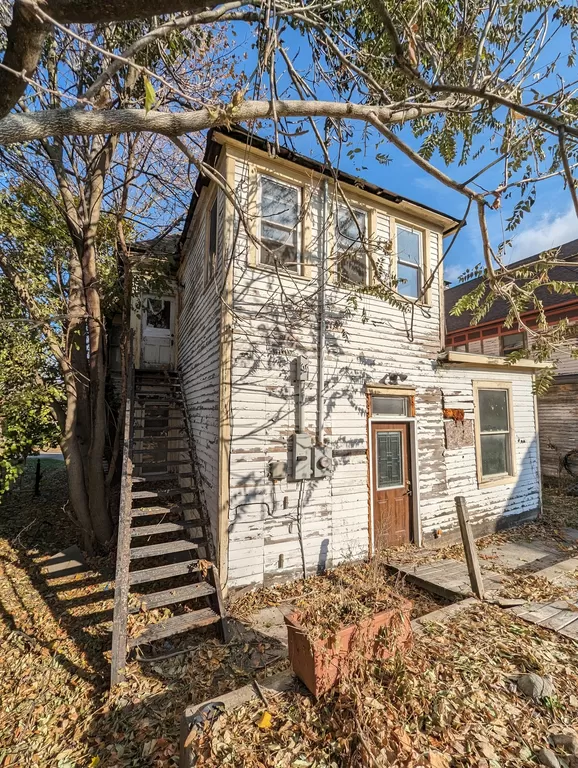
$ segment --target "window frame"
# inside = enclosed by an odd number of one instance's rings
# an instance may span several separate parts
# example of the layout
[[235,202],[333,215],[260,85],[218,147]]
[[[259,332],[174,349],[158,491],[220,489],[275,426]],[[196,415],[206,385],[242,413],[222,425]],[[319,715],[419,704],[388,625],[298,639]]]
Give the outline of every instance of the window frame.
[[[218,195],[216,192],[210,199],[205,211],[205,254],[204,265],[203,284],[206,290],[213,281],[217,271],[217,265],[219,253],[219,218]],[[215,252],[214,263],[211,263],[211,255],[210,251],[211,241],[211,223],[212,213],[215,208],[216,212]]]
[[[364,207],[347,197],[347,204],[343,198],[335,200],[334,205],[333,222],[330,248],[332,253],[328,254],[332,263],[335,285],[342,290],[354,290],[360,287],[365,287],[371,284],[371,263],[367,252],[370,248],[370,229],[371,223],[370,218],[371,210]],[[364,237],[366,242],[363,254],[365,265],[364,281],[359,283],[350,283],[342,280],[340,273],[340,256],[347,251],[338,251],[339,234],[338,229],[338,219],[340,208],[350,214],[350,209],[354,214],[362,214],[365,220],[365,230]]]
[[[478,486],[485,487],[496,485],[513,483],[518,475],[518,464],[517,460],[512,389],[512,383],[503,381],[473,381],[475,433],[476,466]],[[479,397],[479,391],[498,390],[507,392],[508,424],[508,432],[482,433],[480,419],[481,413]],[[482,434],[509,434],[506,443],[509,453],[509,467],[507,472],[494,475],[483,475],[483,470],[481,438]]]
[[[289,275],[302,276],[304,263],[303,254],[303,212],[302,208],[303,194],[303,186],[297,182],[293,183],[270,173],[257,169],[257,228],[258,243],[256,243],[256,265],[262,269],[275,270],[279,268]],[[297,216],[296,239],[296,269],[292,270],[281,263],[276,264],[267,264],[262,261],[262,225],[264,218],[262,212],[262,181],[263,177],[281,186],[289,187],[297,192]],[[273,226],[284,227],[272,221]]]
[[[417,269],[419,281],[418,296],[408,296],[399,292],[399,284],[396,284],[396,290],[403,298],[413,302],[429,304],[430,302],[428,296],[429,288],[420,296],[424,288],[426,281],[426,238],[427,230],[405,221],[395,218],[392,222],[394,229],[394,249],[393,256],[395,260],[395,278],[398,279],[398,267],[400,263],[411,268]],[[419,264],[417,265],[413,262],[405,261],[399,257],[398,248],[398,229],[400,228],[419,235],[420,245]]]
[[[499,338],[500,338],[500,356],[506,356],[514,352],[526,349],[526,335],[523,330],[509,333],[501,334]],[[504,349],[504,340],[511,336],[515,336],[516,335],[522,335],[522,346],[514,350],[507,352]]]

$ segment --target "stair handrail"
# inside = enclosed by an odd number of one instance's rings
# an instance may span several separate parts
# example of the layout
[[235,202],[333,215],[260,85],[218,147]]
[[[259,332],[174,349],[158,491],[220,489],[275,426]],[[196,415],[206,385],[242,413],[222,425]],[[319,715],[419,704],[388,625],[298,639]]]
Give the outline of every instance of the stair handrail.
[[116,564],[111,667],[111,688],[125,679],[125,669],[127,654],[127,632],[129,585],[130,541],[133,462],[132,456],[134,429],[133,419],[134,413],[135,368],[134,363],[134,330],[131,330],[129,336],[129,348],[127,366],[126,400],[124,418],[124,434],[122,460]]

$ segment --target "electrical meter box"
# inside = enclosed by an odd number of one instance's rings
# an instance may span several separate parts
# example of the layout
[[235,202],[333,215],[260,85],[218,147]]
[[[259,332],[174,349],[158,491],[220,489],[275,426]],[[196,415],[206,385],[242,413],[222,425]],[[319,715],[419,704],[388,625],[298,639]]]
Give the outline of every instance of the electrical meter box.
[[313,469],[313,477],[318,478],[327,477],[331,475],[333,470],[332,449],[326,446],[314,446],[312,451]]
[[293,436],[293,480],[309,479],[312,474],[312,450],[311,437],[309,434],[296,432]]

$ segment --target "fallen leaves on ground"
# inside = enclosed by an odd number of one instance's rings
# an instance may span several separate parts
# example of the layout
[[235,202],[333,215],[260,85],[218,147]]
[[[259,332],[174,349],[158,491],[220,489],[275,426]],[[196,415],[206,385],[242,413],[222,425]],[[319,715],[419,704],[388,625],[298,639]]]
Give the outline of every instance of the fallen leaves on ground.
[[362,617],[360,613],[373,612],[386,609],[403,598],[413,602],[412,619],[446,606],[447,602],[410,584],[400,577],[388,572],[384,563],[375,558],[372,562],[344,563],[322,575],[310,577],[265,588],[241,590],[239,594],[231,597],[229,606],[230,614],[240,621],[249,622],[254,614],[261,609],[290,603],[303,612],[302,620],[308,621],[307,612],[310,616],[323,613],[323,623],[334,629],[344,623],[353,623]]
[[[220,717],[213,726],[198,734],[192,747],[198,756],[198,767],[230,766],[250,768],[288,768],[295,765],[305,768],[346,768],[362,766],[430,766],[437,768],[471,766],[494,768],[501,766],[528,766],[534,753],[547,744],[550,730],[561,731],[578,724],[578,658],[575,645],[485,604],[460,613],[448,624],[430,624],[405,657],[358,668],[355,676],[316,701],[300,690],[270,697],[271,729],[258,728],[264,705],[257,700]],[[530,671],[553,676],[557,696],[537,704],[521,696],[513,682],[517,674]]]
[[201,631],[187,653],[148,663],[133,660],[127,666],[127,680],[110,695],[108,691],[113,588],[111,560],[99,557],[90,561],[90,571],[52,579],[41,571],[48,556],[74,543],[74,529],[62,508],[66,501],[66,483],[63,465],[43,477],[41,498],[35,499],[32,494],[34,471],[26,470],[21,489],[3,501],[0,510],[0,702],[0,767],[5,768],[132,768],[140,766],[167,768],[178,765],[180,717],[187,706],[236,688],[287,667],[284,659],[257,671],[252,659],[262,658],[266,650],[260,640],[233,642],[225,646],[209,630]]

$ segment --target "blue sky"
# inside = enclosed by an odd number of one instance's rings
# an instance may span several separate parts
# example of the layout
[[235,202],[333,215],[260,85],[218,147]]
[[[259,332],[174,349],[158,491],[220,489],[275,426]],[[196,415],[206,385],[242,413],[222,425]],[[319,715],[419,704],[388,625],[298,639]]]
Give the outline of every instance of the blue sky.
[[[488,210],[487,219],[492,245],[495,249],[506,238],[511,239],[511,247],[507,249],[506,261],[514,261],[557,246],[578,237],[578,221],[568,192],[560,176],[540,182],[537,186],[537,199],[531,211],[526,215],[514,233],[506,232],[506,222],[520,196],[516,191],[511,197],[502,199],[502,207],[496,211]],[[440,183],[396,149],[383,143],[376,149],[377,134],[372,141],[363,142],[362,127],[359,123],[354,128],[358,146],[363,150],[352,158],[348,157],[346,149],[341,152],[339,167],[343,170],[357,175],[385,188],[461,218],[466,210],[467,199]],[[476,210],[473,206],[466,226],[459,235],[444,263],[446,279],[456,283],[460,274],[482,261],[482,251]],[[457,181],[464,181],[496,157],[490,146],[489,137],[481,136],[480,141],[480,153],[476,160],[461,167],[456,163],[448,168],[439,156],[432,157],[433,164],[447,172]],[[294,56],[294,66],[304,73],[310,65],[308,42],[291,30],[282,34],[285,45]],[[236,42],[242,50],[249,50],[249,55],[243,66],[248,75],[253,70],[256,61],[255,49],[250,47],[254,39],[247,27],[237,28],[239,33]],[[310,129],[306,136],[293,140],[295,149],[303,154],[324,160]],[[497,167],[480,180],[485,188],[492,189],[502,181]],[[289,80],[279,60],[277,72],[280,81],[279,96],[295,97],[283,92],[283,87],[289,87]],[[407,127],[401,135],[414,150],[420,145]],[[575,77],[560,60],[556,72],[569,81]],[[316,87],[317,98],[332,98],[329,89],[321,84]],[[377,151],[391,156],[391,163],[385,166],[376,160]],[[558,40],[553,56],[567,45],[567,40]]]

